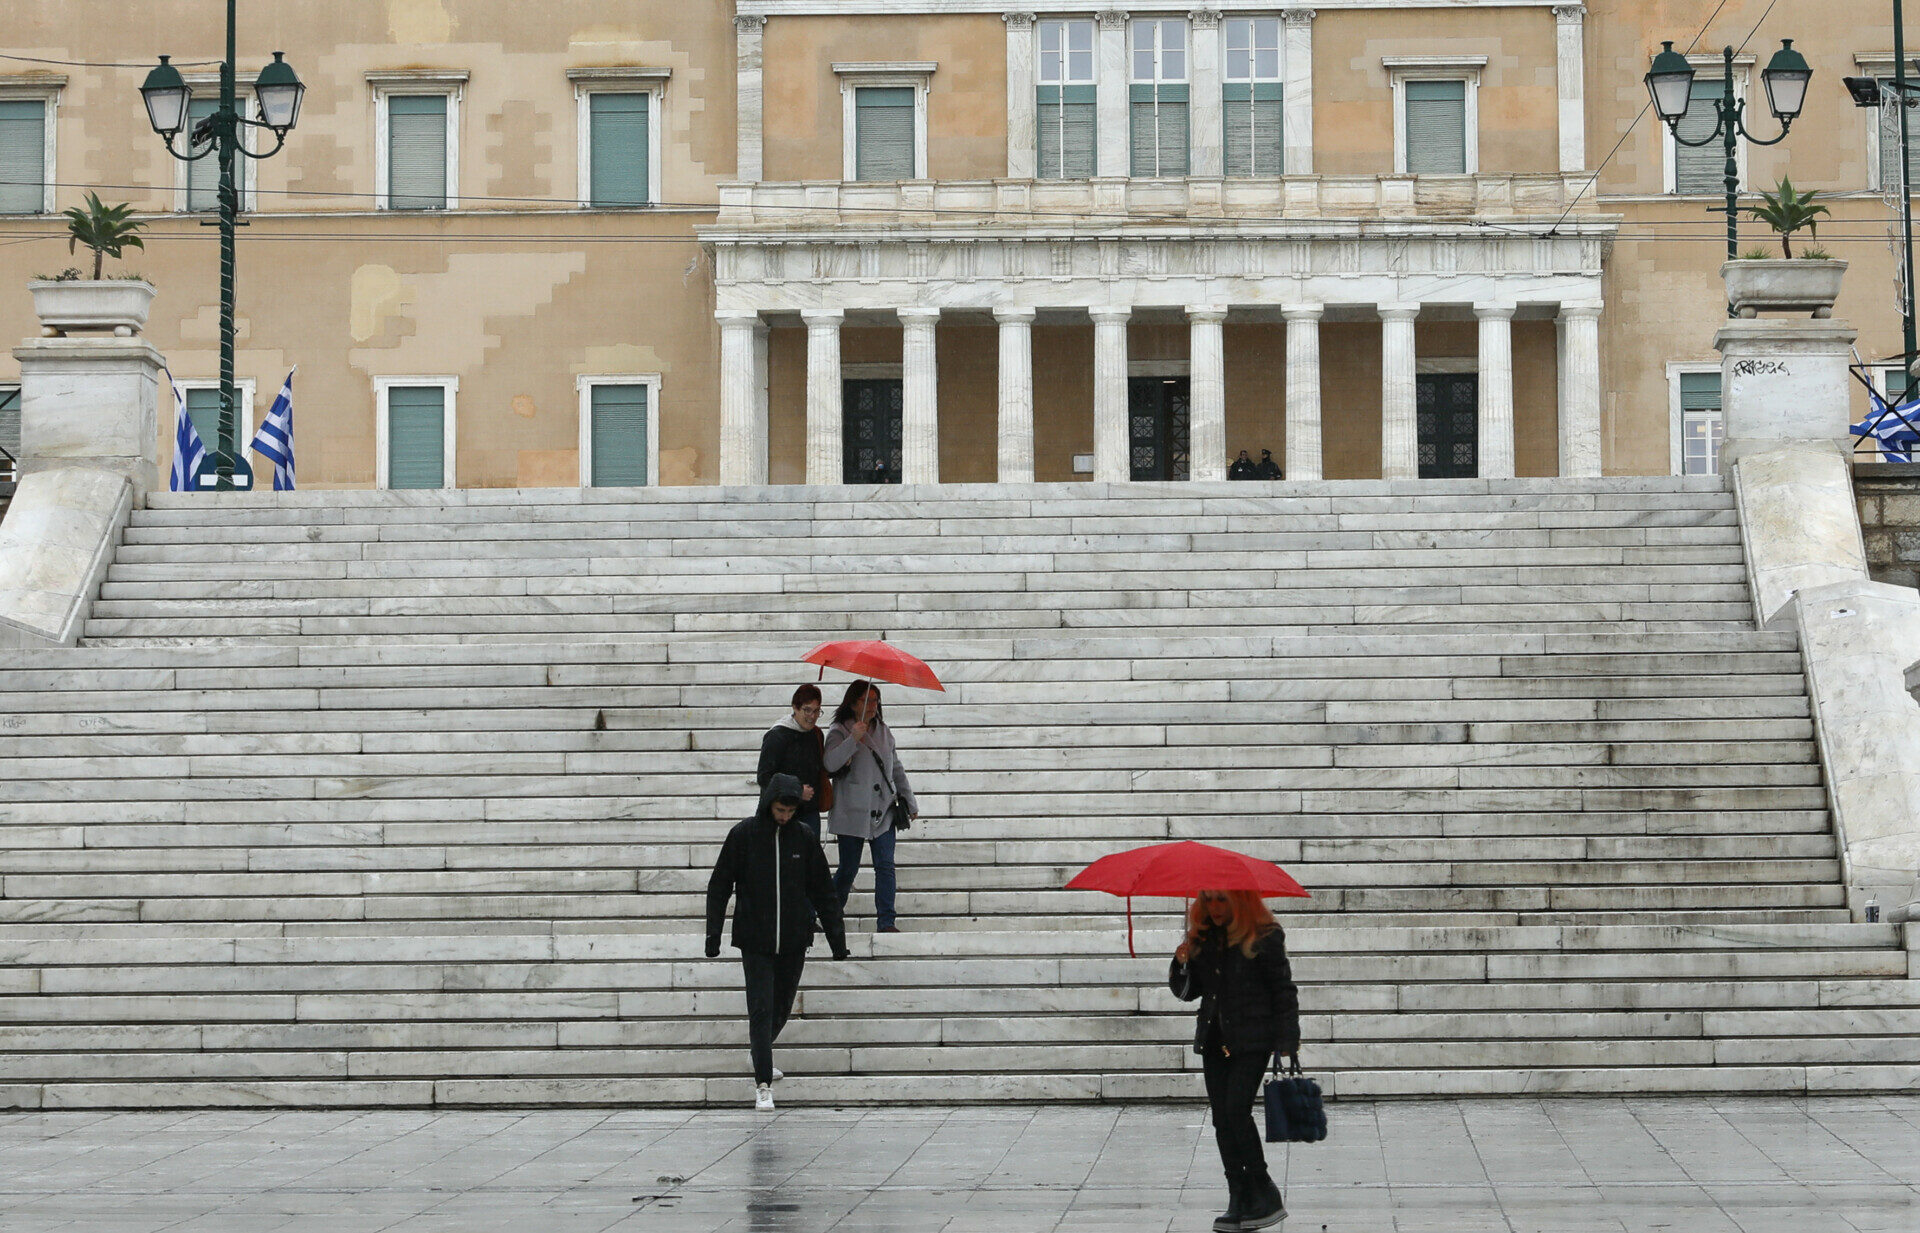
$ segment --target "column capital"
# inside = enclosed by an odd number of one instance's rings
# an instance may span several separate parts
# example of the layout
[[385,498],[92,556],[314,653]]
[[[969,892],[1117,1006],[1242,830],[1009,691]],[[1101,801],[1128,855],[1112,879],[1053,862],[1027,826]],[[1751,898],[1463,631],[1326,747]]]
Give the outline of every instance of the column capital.
[[1475,316],[1481,320],[1512,320],[1517,310],[1517,304],[1512,302],[1494,301],[1477,301],[1472,305]]
[[1097,19],[1099,28],[1104,31],[1124,31],[1130,15],[1125,10],[1111,9],[1098,12]]
[[1217,323],[1224,322],[1229,310],[1226,305],[1188,305],[1184,311],[1190,321]]
[[1303,26],[1310,25],[1318,15],[1315,9],[1304,7],[1290,7],[1282,9],[1280,16],[1282,21],[1291,26]]
[[1422,306],[1416,302],[1394,302],[1377,305],[1377,313],[1382,320],[1400,320],[1411,321],[1419,315]]
[[1127,306],[1102,306],[1088,309],[1089,317],[1097,324],[1124,324],[1131,318],[1132,308]]
[[1579,302],[1575,303],[1561,303],[1558,316],[1563,320],[1586,319],[1598,319],[1604,311],[1604,305],[1599,302]]
[[803,321],[809,329],[839,329],[844,320],[845,312],[839,309],[803,309],[800,314]]
[[909,306],[896,309],[896,315],[903,325],[931,325],[937,322],[941,314],[939,307],[919,306]]
[[761,35],[767,19],[764,15],[739,14],[734,18],[734,22],[737,34],[744,35]]
[[1561,24],[1576,24],[1583,23],[1588,12],[1584,3],[1555,4],[1553,11],[1556,21]]
[[1285,305],[1281,309],[1283,317],[1286,321],[1320,321],[1326,309],[1323,303],[1300,303],[1299,304]]
[[742,309],[718,309],[715,313],[715,318],[723,328],[728,326],[739,327],[744,326],[765,327],[758,310]]
[[1018,306],[995,306],[992,311],[995,321],[1001,324],[1030,324],[1036,319],[1037,311],[1034,307]]
[[1002,14],[1003,21],[1011,31],[1031,31],[1036,19],[1036,14],[1028,11],[1011,11]]
[[1190,11],[1189,20],[1194,29],[1206,30],[1217,29],[1222,21],[1222,13],[1217,9],[1201,8]]

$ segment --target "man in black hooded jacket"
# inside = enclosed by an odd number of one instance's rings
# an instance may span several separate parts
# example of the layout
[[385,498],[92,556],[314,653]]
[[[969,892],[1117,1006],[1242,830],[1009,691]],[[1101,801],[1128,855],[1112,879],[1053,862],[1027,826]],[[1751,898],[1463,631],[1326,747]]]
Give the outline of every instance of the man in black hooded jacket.
[[740,951],[744,970],[757,1109],[773,1109],[771,1085],[777,1075],[772,1063],[772,1045],[789,1019],[816,919],[821,922],[835,960],[848,955],[839,901],[823,851],[810,834],[789,825],[802,802],[801,782],[789,775],[774,774],[763,789],[758,813],[731,828],[707,887],[706,956],[718,957],[721,931],[730,897],[734,900],[732,944]]

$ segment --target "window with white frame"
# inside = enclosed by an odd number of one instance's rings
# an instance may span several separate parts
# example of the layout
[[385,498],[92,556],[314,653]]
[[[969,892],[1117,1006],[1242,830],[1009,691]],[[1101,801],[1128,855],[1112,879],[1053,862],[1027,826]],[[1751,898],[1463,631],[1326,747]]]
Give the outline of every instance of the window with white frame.
[[1189,169],[1190,129],[1189,90],[1186,20],[1177,18],[1136,19],[1130,23],[1132,46],[1132,75],[1130,105],[1131,174],[1136,177],[1187,176]]
[[1485,56],[1455,57],[1384,57],[1392,86],[1395,116],[1395,173],[1449,175],[1475,174],[1479,171],[1477,99],[1480,74],[1486,63]]
[[1095,23],[1091,20],[1044,20],[1037,23],[1039,71],[1037,93],[1037,177],[1044,179],[1080,179],[1092,177],[1096,169],[1097,93],[1094,58]]
[[1678,474],[1692,476],[1716,475],[1720,473],[1720,454],[1724,431],[1720,371],[1716,368],[1702,366],[1671,371],[1674,468]]
[[[192,162],[177,162],[176,209],[186,212],[207,212],[218,210],[219,158],[210,140],[196,145],[189,145],[193,130],[217,111],[219,102],[217,95],[201,94],[190,98],[186,120],[187,134],[177,140],[177,148],[185,148],[194,155],[206,154]],[[239,181],[239,209],[246,212],[254,208],[256,161],[236,153],[235,171]],[[244,96],[238,101],[243,114],[257,117],[258,113],[250,98]],[[243,141],[248,140],[243,130]]]
[[927,97],[931,76],[938,66],[930,62],[888,62],[884,63],[834,63],[833,70],[840,81],[843,99],[843,179],[886,182],[927,178]]
[[[211,379],[180,379],[175,383],[184,398],[189,418],[209,455],[219,449],[221,444],[220,425],[221,404],[219,381]],[[244,451],[250,442],[253,429],[254,381],[250,378],[236,379],[234,445],[235,451]]]
[[457,377],[395,377],[376,379],[377,419],[377,483],[383,489],[449,489],[455,486],[454,459]]
[[[29,214],[50,213],[54,208],[55,123],[59,86],[44,79],[17,85],[0,77],[0,214]],[[50,80],[64,83],[64,77]]]
[[[1678,124],[1679,135],[1690,141],[1705,141],[1705,145],[1687,146],[1676,140],[1673,131],[1662,124],[1663,143],[1666,149],[1665,190],[1670,193],[1685,196],[1719,196],[1725,193],[1725,147],[1721,140],[1708,140],[1718,125],[1717,105],[1724,97],[1727,82],[1722,61],[1717,57],[1697,65],[1700,71],[1693,81],[1688,110]],[[1744,186],[1747,179],[1746,141],[1737,141],[1736,146],[1736,166],[1739,183]],[[1747,72],[1737,62],[1733,84],[1736,101],[1745,97]]]
[[1227,177],[1271,176],[1284,173],[1284,118],[1282,24],[1278,18],[1231,18],[1224,23],[1225,62],[1223,68],[1224,172]]
[[457,208],[459,201],[459,129],[464,73],[425,70],[375,73],[367,76],[374,89],[377,137],[376,208],[388,210],[440,210]]
[[661,379],[658,374],[611,376],[583,376],[578,379],[580,418],[581,486],[608,487],[654,486],[658,484],[658,402]]
[[578,107],[579,199],[584,207],[598,209],[633,208],[657,203],[660,199],[661,120],[668,69],[588,69],[568,72],[575,82]]

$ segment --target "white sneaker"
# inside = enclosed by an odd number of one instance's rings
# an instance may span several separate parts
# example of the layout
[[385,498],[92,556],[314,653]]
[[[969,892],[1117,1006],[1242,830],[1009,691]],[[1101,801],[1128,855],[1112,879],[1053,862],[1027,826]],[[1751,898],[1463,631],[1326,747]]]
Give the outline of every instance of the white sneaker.
[[784,1072],[775,1066],[772,1071],[772,1080],[779,1083],[784,1077]]
[[757,1085],[756,1090],[756,1102],[755,1107],[757,1111],[774,1111],[775,1105],[772,1090],[769,1085]]

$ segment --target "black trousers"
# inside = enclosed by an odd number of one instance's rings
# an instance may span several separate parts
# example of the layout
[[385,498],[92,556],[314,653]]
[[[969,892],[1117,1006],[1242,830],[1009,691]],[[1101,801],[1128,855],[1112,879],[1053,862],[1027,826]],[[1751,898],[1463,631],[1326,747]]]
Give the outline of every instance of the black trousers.
[[806,956],[805,949],[795,949],[776,954],[742,950],[741,955],[744,972],[751,1055],[756,1084],[765,1085],[772,1083],[772,1046],[790,1018]]
[[1262,1083],[1271,1055],[1270,1051],[1224,1054],[1216,1034],[1210,1033],[1203,1054],[1203,1071],[1215,1132],[1216,1142],[1224,1169],[1230,1174],[1239,1169],[1265,1169],[1264,1144],[1253,1114],[1253,1106],[1261,1091]]

